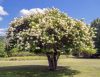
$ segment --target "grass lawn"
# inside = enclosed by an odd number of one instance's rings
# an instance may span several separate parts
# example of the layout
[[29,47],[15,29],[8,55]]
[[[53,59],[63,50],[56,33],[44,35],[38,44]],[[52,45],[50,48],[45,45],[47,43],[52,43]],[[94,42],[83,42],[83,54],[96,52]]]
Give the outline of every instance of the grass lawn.
[[64,59],[63,58],[59,59],[58,65],[58,69],[57,71],[53,71],[53,72],[48,70],[48,63],[46,59],[42,60],[25,60],[19,61],[20,60],[13,61],[15,60],[11,61],[8,61],[8,58],[7,60],[5,59],[0,60],[0,77],[100,77],[100,59],[80,59],[68,58]]

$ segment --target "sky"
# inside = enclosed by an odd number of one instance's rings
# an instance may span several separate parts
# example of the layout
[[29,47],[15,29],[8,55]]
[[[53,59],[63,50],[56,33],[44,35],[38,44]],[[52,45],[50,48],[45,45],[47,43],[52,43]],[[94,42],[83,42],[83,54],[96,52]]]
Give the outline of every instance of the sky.
[[84,23],[85,21],[88,25],[89,24],[95,19],[98,17],[100,17],[100,0],[0,0],[0,35],[4,35],[5,33],[5,32],[9,26],[9,24],[14,18],[15,17],[19,17],[23,14],[27,14],[25,13],[29,12],[35,8],[50,8],[54,7],[57,8],[63,12],[67,13],[70,16],[76,19],[79,19],[84,18]]

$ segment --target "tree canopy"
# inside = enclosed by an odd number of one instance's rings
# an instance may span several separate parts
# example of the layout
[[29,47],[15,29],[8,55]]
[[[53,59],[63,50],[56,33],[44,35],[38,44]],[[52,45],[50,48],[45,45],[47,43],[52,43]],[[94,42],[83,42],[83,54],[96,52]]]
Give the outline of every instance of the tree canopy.
[[[57,61],[58,57],[57,54],[58,56],[61,52],[65,53],[78,51],[80,52],[84,52],[95,53],[93,42],[94,33],[92,28],[83,22],[81,21],[68,16],[67,14],[62,12],[55,8],[47,8],[43,9],[37,9],[37,11],[32,13],[33,14],[26,15],[28,16],[23,16],[19,18],[15,18],[10,24],[10,26],[8,30],[7,37],[7,44],[6,46],[8,50],[10,50],[17,47],[20,50],[24,50],[36,53],[43,53],[47,54],[47,56],[49,61],[49,67],[50,65],[53,69],[55,68],[56,70],[57,63],[55,63],[55,65],[54,66],[52,62],[58,62]],[[52,60],[50,60],[51,58]],[[51,63],[50,62],[51,61]]]

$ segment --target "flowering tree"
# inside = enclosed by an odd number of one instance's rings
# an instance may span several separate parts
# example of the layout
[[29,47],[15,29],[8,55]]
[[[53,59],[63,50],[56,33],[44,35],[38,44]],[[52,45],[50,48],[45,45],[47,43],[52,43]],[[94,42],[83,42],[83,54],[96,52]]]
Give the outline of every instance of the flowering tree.
[[60,12],[58,9],[54,8],[50,8],[46,9],[38,9],[34,12],[33,13],[20,18],[15,18],[14,21],[12,21],[8,30],[7,37],[7,45],[6,45],[8,50],[11,50],[12,48],[16,48],[16,47],[20,49],[21,50],[27,50],[31,52],[38,53],[42,53],[46,54],[47,58],[48,58],[49,68],[51,70],[55,70],[57,67],[57,62],[61,52],[65,53],[73,51],[80,51],[80,52],[86,49],[86,47],[88,51],[88,49],[92,49],[94,48],[93,43],[92,37],[94,36],[93,30],[83,22],[78,20],[76,20],[68,16],[64,13]]

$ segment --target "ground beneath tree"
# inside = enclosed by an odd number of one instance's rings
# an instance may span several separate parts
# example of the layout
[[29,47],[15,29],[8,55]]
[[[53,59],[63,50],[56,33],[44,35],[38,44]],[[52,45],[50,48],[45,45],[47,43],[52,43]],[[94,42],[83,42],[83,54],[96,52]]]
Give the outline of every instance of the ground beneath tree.
[[49,71],[48,69],[48,65],[47,60],[37,60],[21,61],[0,61],[0,77],[100,77],[100,59],[78,59],[69,58],[65,59],[60,59],[58,63],[58,70],[54,71]]

